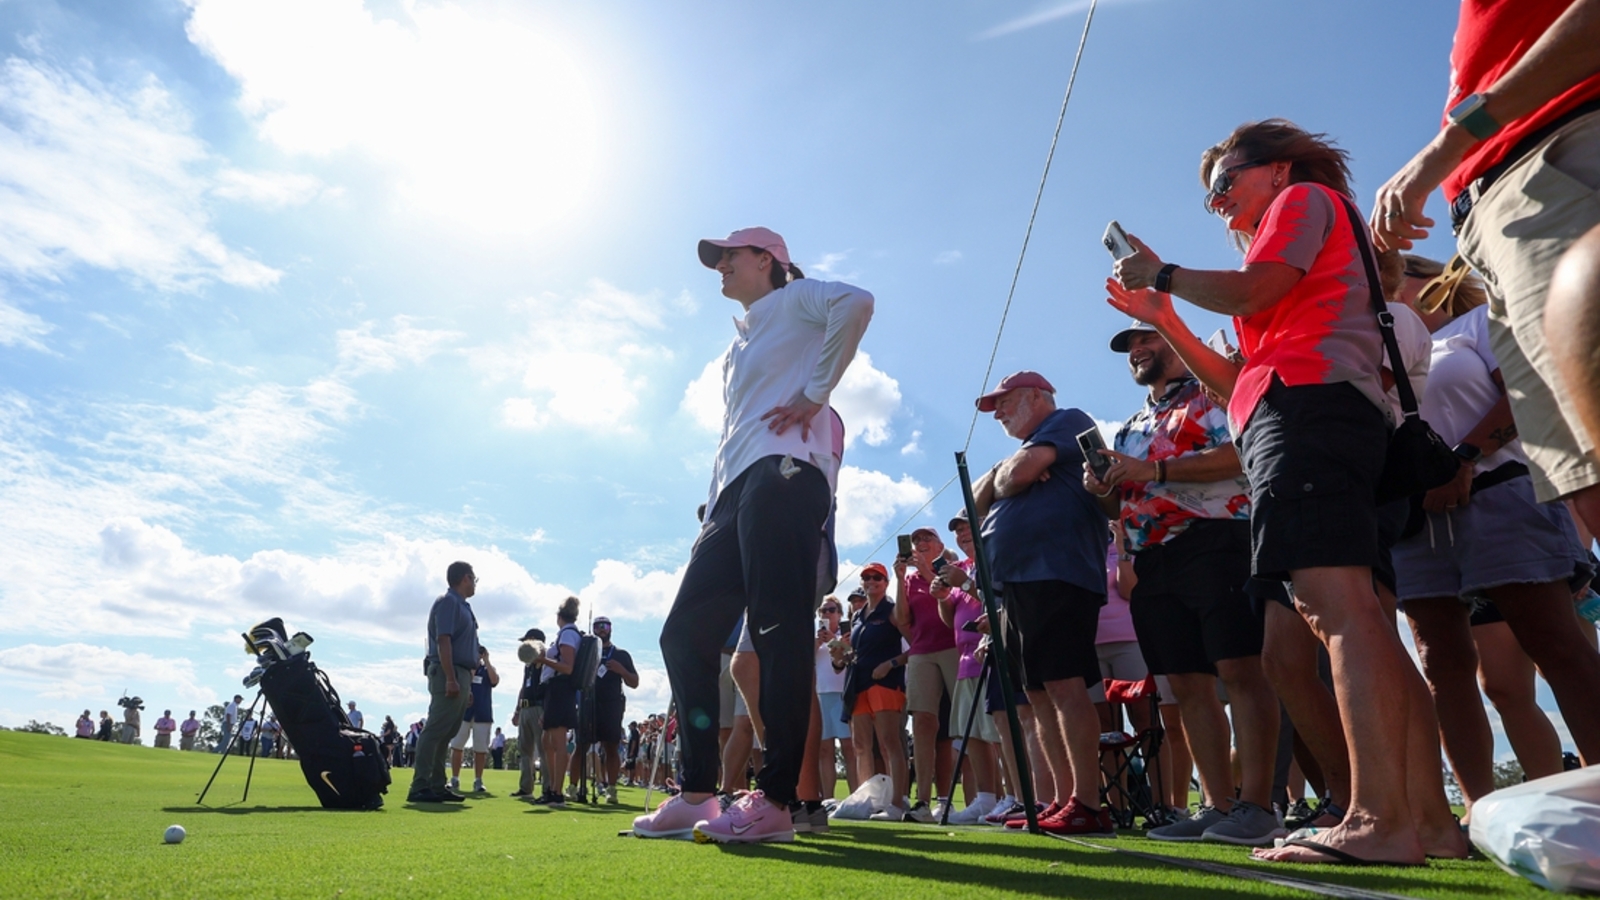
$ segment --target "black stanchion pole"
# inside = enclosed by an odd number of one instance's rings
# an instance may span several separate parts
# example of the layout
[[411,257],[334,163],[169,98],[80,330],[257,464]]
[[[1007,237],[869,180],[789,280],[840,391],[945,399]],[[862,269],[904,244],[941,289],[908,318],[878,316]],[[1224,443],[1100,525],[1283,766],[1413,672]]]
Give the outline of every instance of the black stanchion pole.
[[1028,830],[1036,834],[1040,833],[1031,773],[1026,753],[1026,742],[1020,722],[1011,675],[1011,661],[1004,637],[1004,629],[980,532],[982,519],[978,513],[964,451],[959,451],[955,457],[974,545],[975,570],[985,611],[990,624],[991,656],[999,674],[1020,784],[1018,788],[1024,803]]

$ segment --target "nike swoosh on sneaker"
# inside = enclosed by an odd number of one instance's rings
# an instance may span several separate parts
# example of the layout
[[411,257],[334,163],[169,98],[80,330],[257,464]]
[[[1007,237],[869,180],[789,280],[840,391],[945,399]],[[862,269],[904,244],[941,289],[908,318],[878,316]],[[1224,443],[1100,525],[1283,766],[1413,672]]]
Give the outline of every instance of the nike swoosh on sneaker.
[[749,823],[742,826],[738,825],[731,825],[730,830],[736,835],[741,835],[745,833],[753,827],[755,823]]

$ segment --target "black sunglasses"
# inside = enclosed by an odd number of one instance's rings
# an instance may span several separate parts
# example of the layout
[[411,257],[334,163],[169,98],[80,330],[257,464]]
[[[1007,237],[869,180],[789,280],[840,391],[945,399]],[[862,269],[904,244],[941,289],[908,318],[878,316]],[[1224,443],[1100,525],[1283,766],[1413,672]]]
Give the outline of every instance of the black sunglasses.
[[820,611],[825,614],[832,613],[836,614],[841,612],[840,608],[836,606],[823,606]]
[[1272,161],[1264,160],[1254,160],[1237,164],[1218,171],[1213,174],[1204,202],[1206,212],[1216,212],[1213,205],[1217,198],[1225,196],[1230,192],[1234,184],[1234,174],[1248,169],[1268,165]]
[[869,573],[867,574],[861,575],[859,580],[864,581],[886,581],[887,579],[881,575]]

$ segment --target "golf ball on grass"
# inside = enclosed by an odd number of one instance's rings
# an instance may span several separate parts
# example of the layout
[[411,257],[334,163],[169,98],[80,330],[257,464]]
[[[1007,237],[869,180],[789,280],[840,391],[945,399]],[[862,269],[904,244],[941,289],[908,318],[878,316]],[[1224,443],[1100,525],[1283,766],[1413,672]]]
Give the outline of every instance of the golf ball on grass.
[[186,830],[180,825],[175,824],[168,827],[164,833],[164,841],[169,844],[175,844],[180,843],[186,838]]

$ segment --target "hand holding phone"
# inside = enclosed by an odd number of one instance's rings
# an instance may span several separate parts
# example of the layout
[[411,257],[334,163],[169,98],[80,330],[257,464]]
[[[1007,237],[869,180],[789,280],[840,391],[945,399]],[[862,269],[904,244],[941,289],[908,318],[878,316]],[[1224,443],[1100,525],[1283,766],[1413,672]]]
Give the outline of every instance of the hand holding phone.
[[1106,449],[1103,438],[1098,428],[1091,428],[1077,435],[1076,439],[1080,449],[1092,473],[1097,480],[1104,482],[1107,474],[1112,464],[1111,458],[1099,452]]
[[967,621],[962,627],[962,630],[966,632],[975,633],[979,632],[979,623],[977,619]]
[[912,537],[908,534],[897,535],[898,557],[907,558],[912,557],[913,551]]
[[1114,261],[1123,259],[1134,254],[1136,250],[1131,243],[1122,227],[1116,220],[1112,220],[1107,226],[1102,239],[1102,243],[1110,253]]

